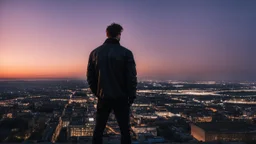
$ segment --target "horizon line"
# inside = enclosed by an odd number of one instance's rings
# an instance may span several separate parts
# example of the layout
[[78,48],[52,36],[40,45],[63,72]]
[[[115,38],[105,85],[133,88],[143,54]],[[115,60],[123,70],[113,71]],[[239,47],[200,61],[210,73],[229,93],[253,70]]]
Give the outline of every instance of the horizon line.
[[[167,79],[159,78],[138,78],[138,81],[152,81],[150,80],[155,81],[179,81],[184,82],[184,81],[188,82],[195,81],[200,82],[198,81],[204,82],[208,81],[208,82],[212,81],[217,82],[256,82],[255,80],[192,80],[186,79],[188,80],[171,79],[165,78]],[[61,78],[0,78],[0,81],[46,81],[61,80],[59,81],[66,80],[88,80],[85,78],[69,77],[65,77]]]

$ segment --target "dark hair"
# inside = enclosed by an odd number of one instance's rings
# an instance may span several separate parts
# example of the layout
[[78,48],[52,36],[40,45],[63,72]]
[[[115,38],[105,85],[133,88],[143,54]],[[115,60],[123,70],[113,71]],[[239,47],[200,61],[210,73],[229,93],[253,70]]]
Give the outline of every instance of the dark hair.
[[120,34],[121,34],[122,30],[123,32],[123,27],[120,25],[116,23],[112,23],[112,24],[108,26],[106,30],[109,37],[115,38],[116,37]]

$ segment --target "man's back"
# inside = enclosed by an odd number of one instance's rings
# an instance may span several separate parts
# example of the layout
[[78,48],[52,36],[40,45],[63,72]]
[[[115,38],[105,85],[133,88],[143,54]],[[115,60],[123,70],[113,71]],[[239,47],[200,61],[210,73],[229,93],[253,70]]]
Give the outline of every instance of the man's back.
[[92,89],[96,96],[106,99],[126,98],[132,95],[136,92],[136,88],[137,82],[135,64],[132,52],[124,47],[120,45],[118,40],[112,38],[108,38],[104,43],[104,44],[92,51],[90,55],[88,67],[88,83],[94,85]]

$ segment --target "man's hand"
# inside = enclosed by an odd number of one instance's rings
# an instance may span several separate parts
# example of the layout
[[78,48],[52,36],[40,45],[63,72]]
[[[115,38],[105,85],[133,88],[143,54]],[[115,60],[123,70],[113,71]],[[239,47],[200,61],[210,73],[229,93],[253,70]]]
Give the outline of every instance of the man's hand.
[[131,106],[134,102],[135,98],[130,98],[129,96],[128,101],[129,106]]

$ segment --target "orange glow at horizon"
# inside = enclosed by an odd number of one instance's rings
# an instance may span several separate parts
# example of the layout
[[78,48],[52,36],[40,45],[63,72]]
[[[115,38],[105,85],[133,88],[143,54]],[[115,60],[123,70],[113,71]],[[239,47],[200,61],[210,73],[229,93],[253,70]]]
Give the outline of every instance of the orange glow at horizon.
[[0,77],[3,78],[56,78],[71,77],[75,77],[85,75],[83,72],[85,68],[81,66],[80,67],[76,66],[64,67],[26,67],[20,67],[14,66],[16,67],[4,67],[4,68],[0,70]]
[[[86,74],[87,66],[87,61],[83,62],[82,60],[80,63],[76,61],[72,63],[67,64],[63,64],[63,63],[59,64],[55,63],[56,64],[50,63],[44,63],[36,62],[36,60],[34,61],[19,61],[21,62],[13,61],[5,61],[3,64],[3,60],[0,64],[0,78],[52,78],[85,78]],[[137,66],[138,77],[141,73],[145,73],[147,72],[149,67],[145,65],[143,65],[140,67]]]
[[[40,67],[20,66],[1,66],[0,73],[0,78],[45,78],[85,78],[86,76],[86,70],[87,66],[83,65],[74,65],[70,66],[57,66],[53,67],[49,66],[44,67]],[[141,68],[137,68],[138,76],[141,76],[141,74],[146,73],[147,69],[142,67]]]

